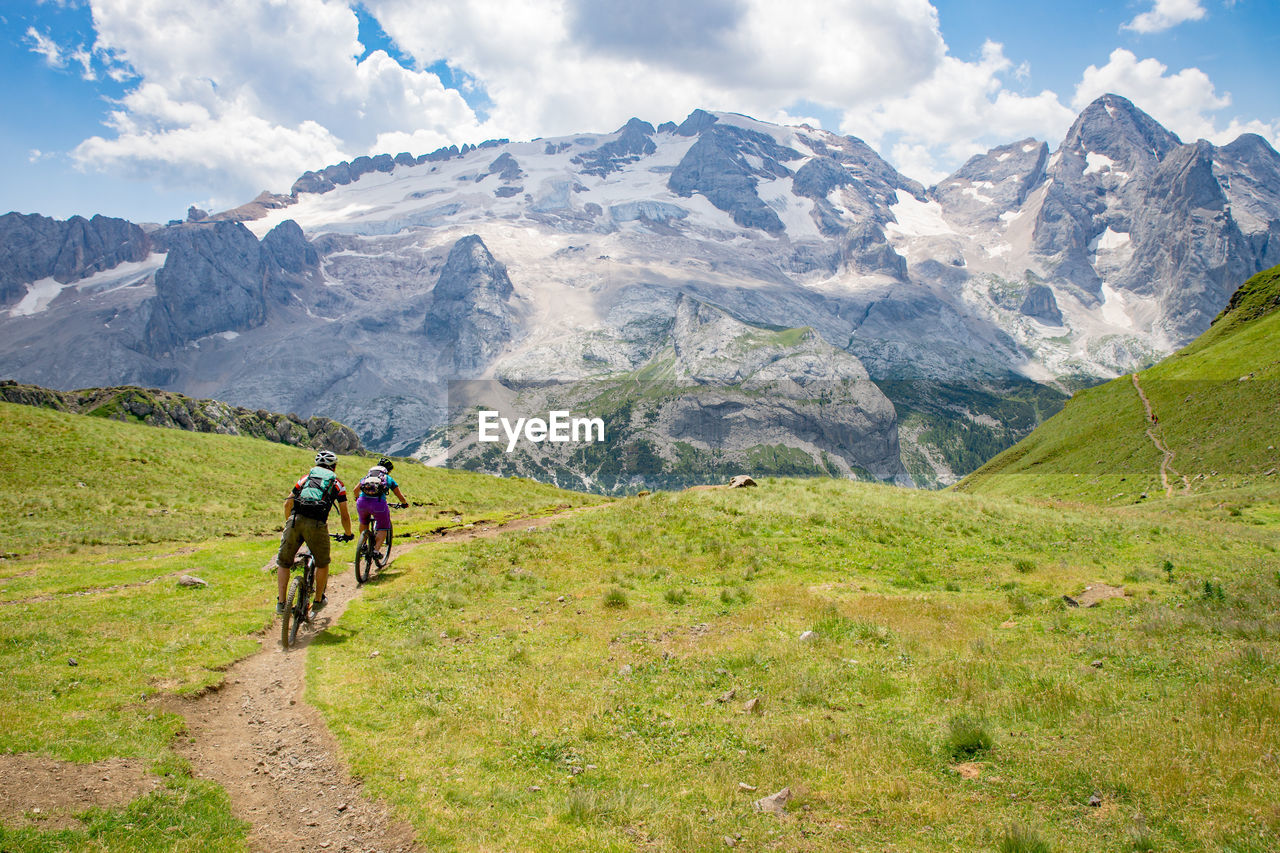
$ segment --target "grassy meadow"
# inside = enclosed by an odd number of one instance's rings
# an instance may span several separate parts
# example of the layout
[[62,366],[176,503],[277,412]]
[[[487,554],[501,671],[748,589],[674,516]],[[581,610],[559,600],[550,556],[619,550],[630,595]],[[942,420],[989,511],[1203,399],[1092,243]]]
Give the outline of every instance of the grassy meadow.
[[[293,484],[312,465],[315,452],[250,438],[169,430],[0,402],[0,514],[11,522],[1,551],[11,558],[65,553],[89,546],[136,546],[147,543],[200,542],[220,537],[277,535],[282,524],[283,502]],[[395,517],[402,534],[418,535],[481,520],[498,521],[529,514],[545,514],[560,507],[600,501],[527,480],[506,480],[404,463],[393,472],[414,508]],[[341,456],[336,472],[350,488],[377,458]]]
[[[580,514],[568,522],[491,541],[418,550],[372,587],[311,650],[309,692],[367,784],[411,819],[429,849],[502,850],[766,849],[835,850],[1270,851],[1280,847],[1280,690],[1280,558],[1276,525],[1180,516],[1142,507],[1104,513],[825,480],[777,480],[752,490],[659,494]],[[1093,608],[1072,608],[1062,599],[1101,581],[1127,593]],[[751,801],[788,786],[794,795],[785,817],[754,813]]]

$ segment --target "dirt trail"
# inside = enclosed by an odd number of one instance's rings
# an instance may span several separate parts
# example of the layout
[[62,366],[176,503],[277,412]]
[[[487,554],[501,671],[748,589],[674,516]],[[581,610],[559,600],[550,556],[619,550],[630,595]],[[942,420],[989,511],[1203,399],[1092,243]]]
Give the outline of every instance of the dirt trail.
[[1181,475],[1170,465],[1176,454],[1168,448],[1156,432],[1159,420],[1153,409],[1152,405],[1141,387],[1137,372],[1130,375],[1134,386],[1143,405],[1149,426],[1146,431],[1147,436],[1162,454],[1162,458],[1159,472],[1161,483],[1168,497],[1174,495],[1175,489],[1169,478],[1170,472],[1183,480],[1183,492],[1190,491],[1190,482],[1186,475]]
[[[228,792],[235,815],[251,824],[250,849],[264,851],[417,851],[411,826],[393,819],[384,804],[364,797],[360,783],[352,778],[319,712],[303,701],[306,651],[316,634],[336,622],[359,591],[349,563],[334,563],[328,585],[328,606],[316,616],[316,625],[299,633],[298,645],[286,652],[279,647],[278,619],[262,641],[262,650],[232,666],[220,688],[190,700],[169,699],[167,707],[186,717],[188,738],[177,750],[191,761],[197,775],[218,781]],[[541,526],[586,508],[539,518],[527,518],[500,525],[480,524],[411,543],[398,544],[389,567],[408,552],[431,542],[473,540]]]

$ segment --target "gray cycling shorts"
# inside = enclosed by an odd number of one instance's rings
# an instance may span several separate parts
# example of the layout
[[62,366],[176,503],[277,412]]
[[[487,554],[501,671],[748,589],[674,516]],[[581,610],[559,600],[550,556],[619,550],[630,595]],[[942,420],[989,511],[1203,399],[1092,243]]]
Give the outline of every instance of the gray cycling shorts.
[[291,567],[301,546],[305,543],[315,560],[317,568],[328,566],[330,561],[330,540],[326,522],[292,514],[285,524],[277,559],[277,565],[286,568]]

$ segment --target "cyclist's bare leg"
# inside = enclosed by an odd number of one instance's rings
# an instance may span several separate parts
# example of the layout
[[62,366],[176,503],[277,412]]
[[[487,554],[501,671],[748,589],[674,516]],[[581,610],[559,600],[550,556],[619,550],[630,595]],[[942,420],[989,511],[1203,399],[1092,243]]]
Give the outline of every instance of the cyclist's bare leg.
[[375,550],[381,550],[383,547],[386,539],[387,531],[384,529],[378,529],[376,536]]
[[287,593],[287,588],[290,575],[290,570],[285,567],[277,565],[278,602],[283,602]]
[[316,583],[315,600],[323,599],[326,591],[329,571],[329,565],[317,566],[315,575],[316,579]]

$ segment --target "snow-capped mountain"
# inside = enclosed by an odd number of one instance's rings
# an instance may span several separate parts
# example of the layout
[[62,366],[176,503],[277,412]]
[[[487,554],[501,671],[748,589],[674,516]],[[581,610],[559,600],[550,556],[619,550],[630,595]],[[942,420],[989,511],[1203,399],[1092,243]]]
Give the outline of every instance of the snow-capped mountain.
[[[118,220],[66,223],[15,214],[0,217],[0,375],[61,388],[131,382],[297,413],[322,413],[354,426],[370,446],[409,451],[442,420],[448,378],[573,381],[624,376],[644,369],[670,341],[681,300],[691,300],[757,329],[805,328],[887,389],[904,431],[901,460],[918,482],[948,482],[965,466],[953,447],[929,446],[930,424],[951,418],[972,432],[946,441],[1001,445],[1035,423],[991,418],[983,403],[1041,394],[1031,380],[1067,387],[1084,379],[1114,375],[1165,354],[1205,328],[1241,280],[1280,261],[1280,155],[1252,134],[1220,148],[1201,141],[1187,145],[1125,99],[1109,94],[1086,108],[1056,150],[1037,140],[1014,142],[974,158],[932,189],[904,177],[859,139],[811,128],[775,126],[735,114],[696,111],[679,124],[632,120],[615,132],[520,142],[501,140],[428,154],[366,157],[302,175],[287,195],[265,194],[237,209],[145,232]],[[973,393],[926,394],[941,383],[963,385]]]

